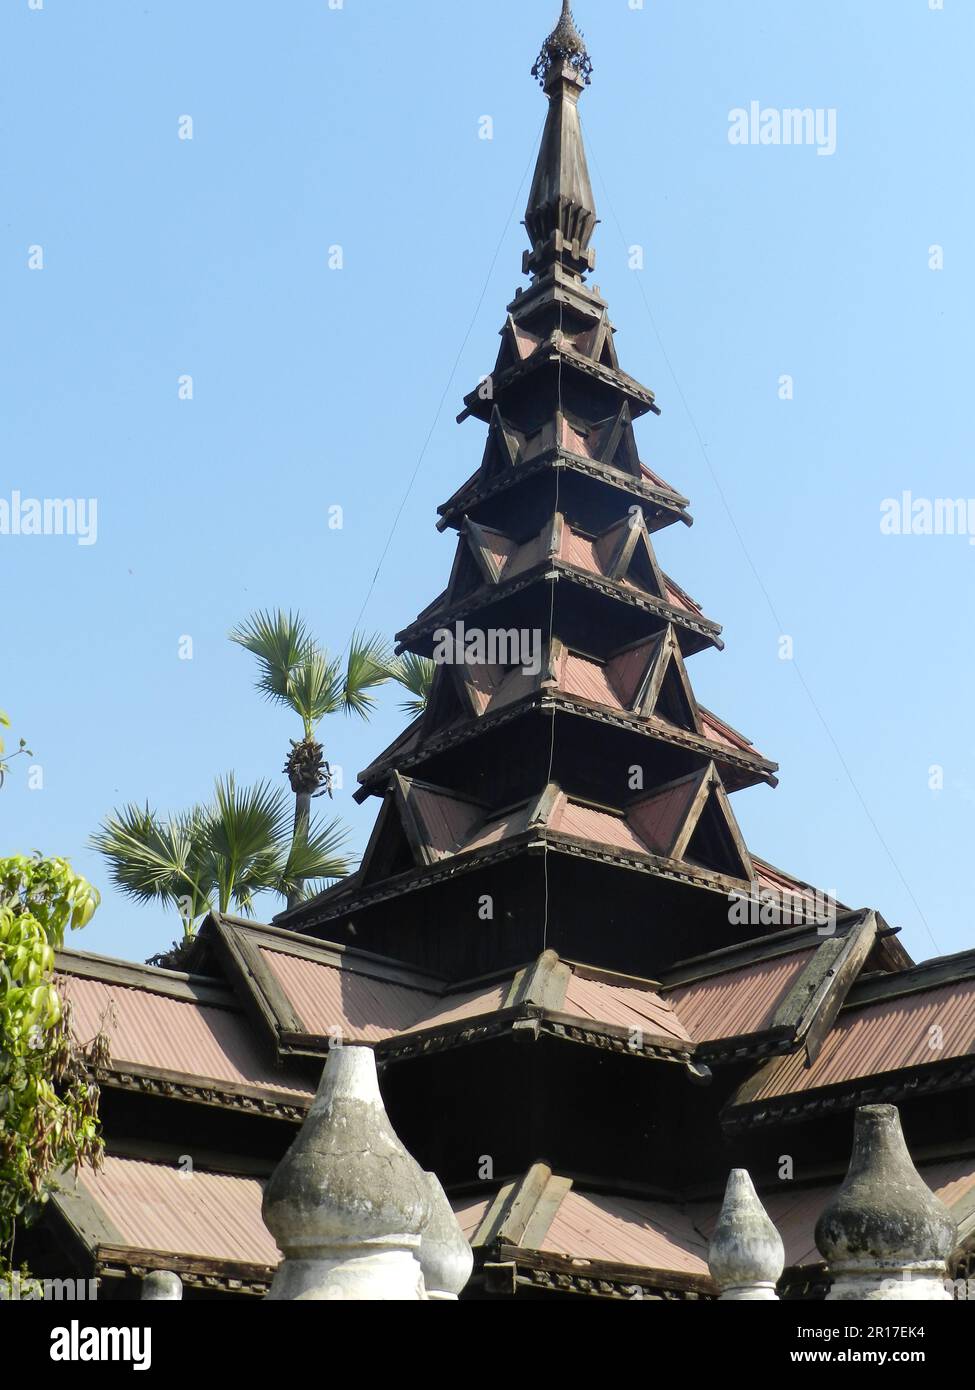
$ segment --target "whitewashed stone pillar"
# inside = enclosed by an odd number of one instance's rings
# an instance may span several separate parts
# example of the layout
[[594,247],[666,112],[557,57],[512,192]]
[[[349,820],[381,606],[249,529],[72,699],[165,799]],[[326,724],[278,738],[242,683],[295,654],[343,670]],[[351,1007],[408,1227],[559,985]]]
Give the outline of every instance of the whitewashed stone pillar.
[[935,1197],[916,1170],[905,1142],[897,1108],[886,1104],[861,1107],[856,1114],[853,1152],[847,1176],[837,1195],[823,1212],[816,1227],[816,1243],[829,1267],[833,1282],[828,1301],[949,1301],[947,1261],[956,1243],[957,1227],[945,1206]]
[[421,1233],[430,1217],[430,1190],[427,1176],[406,1150],[393,1130],[381,1099],[374,1054],[371,1048],[345,1045],[331,1051],[317,1093],[299,1134],[271,1177],[264,1196],[263,1219],[285,1257],[277,1271],[267,1298],[274,1300],[421,1300],[426,1298],[419,1258]]
[[435,1174],[427,1173],[430,1195],[430,1217],[422,1233],[420,1249],[420,1258],[427,1298],[432,1301],[456,1301],[470,1279],[473,1269],[473,1252],[456,1218],[443,1188]]
[[143,1278],[141,1290],[141,1301],[181,1301],[183,1294],[183,1285],[178,1275],[172,1271],[149,1271]]
[[720,1290],[719,1301],[764,1301],[777,1300],[776,1286],[784,1268],[784,1247],[780,1236],[758,1197],[749,1174],[746,1169],[734,1169],[729,1176],[723,1206],[709,1246],[709,1265],[711,1273]]

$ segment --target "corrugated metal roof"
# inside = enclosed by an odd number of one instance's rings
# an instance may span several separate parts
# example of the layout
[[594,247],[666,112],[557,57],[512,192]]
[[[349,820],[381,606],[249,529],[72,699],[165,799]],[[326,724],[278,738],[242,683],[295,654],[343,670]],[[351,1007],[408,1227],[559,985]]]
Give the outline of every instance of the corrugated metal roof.
[[664,1203],[590,1194],[572,1189],[564,1197],[544,1239],[542,1249],[546,1252],[576,1259],[635,1265],[708,1277],[706,1242],[696,1229],[691,1215],[678,1207]]
[[520,545],[513,553],[507,563],[503,572],[503,579],[507,581],[541,563],[548,554],[548,526],[539,535]]
[[579,534],[567,524],[563,527],[559,556],[561,560],[579,569],[598,574],[602,573],[602,569],[597,560],[593,540]]
[[246,1017],[240,1012],[78,976],[59,975],[59,983],[72,1005],[73,1031],[78,1043],[86,1044],[101,1030],[109,1037],[112,1063],[116,1066],[129,1063],[210,1080],[262,1087],[285,1093],[310,1096],[315,1086],[270,1064],[259,1050]]
[[[119,1232],[124,1245],[165,1254],[275,1266],[281,1257],[261,1218],[262,1182],[256,1179],[196,1170],[190,1178],[171,1165],[108,1155],[100,1174],[84,1168],[77,1182]],[[575,1259],[637,1266],[707,1276],[707,1242],[716,1223],[721,1203],[715,1201],[687,1206],[572,1190],[565,1195],[540,1246],[544,1252]],[[762,1200],[784,1239],[787,1267],[820,1263],[813,1236],[820,1211],[835,1194],[837,1184],[762,1194]],[[975,1158],[918,1167],[924,1180],[949,1206],[975,1191]],[[452,1206],[469,1240],[481,1224],[494,1198],[494,1193],[453,1199]]]
[[805,1069],[799,1057],[784,1059],[770,1070],[755,1100],[787,1094],[805,1092],[849,1080],[966,1055],[975,1051],[975,980],[968,980],[843,1012],[836,1021],[812,1067]]
[[606,667],[597,662],[566,651],[560,670],[560,687],[568,694],[599,704],[621,709],[623,708],[618,694],[609,680]]
[[436,1027],[494,1012],[503,1006],[510,981],[505,983],[465,993],[447,996],[426,1012],[404,1031],[414,1032]]
[[335,1031],[348,1041],[372,1043],[385,1039],[410,1027],[418,1017],[438,1004],[438,996],[391,981],[378,979],[262,946],[259,951],[309,1034],[329,1035]]
[[466,1238],[471,1241],[484,1219],[492,1203],[494,1195],[493,1193],[486,1197],[464,1197],[451,1200],[451,1205],[460,1226]]
[[625,851],[647,854],[647,847],[635,833],[625,818],[565,799],[557,805],[548,823],[550,829],[571,836],[619,848]]
[[97,1204],[120,1233],[126,1246],[171,1254],[276,1266],[281,1257],[261,1217],[263,1186],[257,1179],[194,1170],[191,1176],[183,1175],[177,1167],[108,1155],[99,1174],[83,1168],[78,1184]]
[[468,802],[412,783],[409,792],[409,805],[415,816],[419,819],[429,845],[439,855],[455,854],[483,814],[482,810]]
[[560,1011],[572,1015],[671,1037],[683,1041],[690,1041],[690,1035],[670,1003],[649,987],[627,986],[586,978],[573,971],[567,987],[565,1000]]
[[704,734],[708,738],[713,741],[741,751],[753,751],[750,742],[708,711],[699,707]]
[[629,817],[647,846],[655,852],[666,855],[672,852],[680,830],[685,823],[693,802],[700,789],[700,780],[688,778],[673,786],[665,788],[633,805],[629,811]]
[[769,1027],[779,1006],[808,962],[815,948],[808,948],[789,955],[750,965],[715,976],[676,987],[666,993],[692,1037],[699,1042],[760,1032]]
[[659,639],[630,648],[619,654],[610,661],[607,668],[611,680],[619,695],[619,699],[625,708],[632,709],[641,682],[655,651],[659,646]]

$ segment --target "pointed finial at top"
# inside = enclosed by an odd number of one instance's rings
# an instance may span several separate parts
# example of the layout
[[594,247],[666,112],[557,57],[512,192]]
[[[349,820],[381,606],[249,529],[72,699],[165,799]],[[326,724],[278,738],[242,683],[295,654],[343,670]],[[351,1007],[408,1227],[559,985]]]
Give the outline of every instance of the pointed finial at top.
[[585,85],[590,83],[593,65],[585,45],[583,36],[576,27],[569,0],[563,0],[562,11],[558,24],[546,40],[531,73],[544,88],[549,74],[554,67],[567,65],[571,66]]

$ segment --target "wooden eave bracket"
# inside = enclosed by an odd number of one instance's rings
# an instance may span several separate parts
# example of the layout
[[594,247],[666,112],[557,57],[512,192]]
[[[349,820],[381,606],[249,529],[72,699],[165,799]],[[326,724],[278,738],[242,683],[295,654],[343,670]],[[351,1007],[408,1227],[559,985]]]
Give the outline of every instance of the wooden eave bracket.
[[876,942],[878,929],[878,916],[869,910],[842,935],[836,935],[824,940],[795,982],[773,1019],[773,1027],[787,1029],[792,1033],[792,1044],[787,1053],[767,1061],[738,1088],[725,1107],[726,1113],[750,1104],[777,1070],[788,1064],[797,1047],[804,1044],[806,1068],[813,1065],[854,983]]
[[572,974],[571,967],[562,962],[554,950],[549,949],[543,952],[534,964],[516,974],[504,1003],[504,1008],[522,1005],[533,1005],[544,1010],[561,1012],[565,1003],[567,990]]
[[540,1249],[562,1201],[572,1186],[572,1179],[556,1177],[547,1163],[536,1161],[520,1179],[501,1186],[471,1242],[473,1248],[506,1245],[528,1249]]

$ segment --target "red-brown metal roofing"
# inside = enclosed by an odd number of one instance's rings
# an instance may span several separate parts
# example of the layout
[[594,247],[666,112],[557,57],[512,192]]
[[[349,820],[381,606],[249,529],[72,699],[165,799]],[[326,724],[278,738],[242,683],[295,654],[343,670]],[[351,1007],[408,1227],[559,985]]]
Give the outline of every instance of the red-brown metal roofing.
[[547,823],[550,829],[566,835],[592,841],[621,849],[628,852],[647,853],[647,847],[635,833],[626,819],[561,797]]
[[708,711],[699,707],[705,737],[717,743],[722,744],[740,751],[752,751],[752,746],[749,741],[732,729],[722,721]]
[[753,964],[715,976],[674,987],[665,996],[674,1006],[691,1036],[700,1042],[760,1032],[769,1027],[780,1005],[811,957],[814,948],[806,948],[789,955]]
[[578,533],[567,524],[563,526],[558,558],[576,568],[595,574],[602,574],[603,570],[598,561],[595,545],[592,539]]
[[659,639],[632,647],[613,658],[608,664],[608,674],[623,706],[628,709],[632,709],[642,681],[653,655],[659,644]]
[[438,1027],[491,1013],[503,1007],[510,981],[476,990],[446,996],[419,1017],[404,1031],[409,1033]]
[[504,569],[502,578],[506,581],[541,564],[548,554],[549,539],[548,526],[535,537],[518,546],[513,552]]
[[673,786],[662,789],[631,807],[628,814],[630,820],[647,846],[656,853],[669,855],[672,851],[680,831],[687,819],[692,804],[700,789],[699,780],[688,778]]
[[409,790],[409,805],[419,822],[428,845],[440,856],[456,853],[469,835],[472,828],[483,816],[483,811],[469,802],[422,787],[414,782]]
[[650,1032],[683,1041],[690,1041],[690,1035],[669,1001],[664,999],[654,989],[632,985],[622,985],[584,977],[573,970],[560,1012],[580,1017]]
[[560,687],[566,693],[594,703],[616,708],[623,709],[619,696],[608,678],[607,668],[600,663],[566,651],[560,666]]
[[817,1089],[849,1080],[966,1055],[975,1051],[975,980],[969,980],[845,1011],[840,1015],[812,1067],[804,1068],[796,1058],[786,1058],[770,1069],[754,1100]]
[[336,1034],[350,1041],[370,1043],[378,1042],[410,1027],[417,1017],[432,1009],[438,1001],[438,996],[391,981],[375,978],[262,946],[260,952],[308,1033],[326,1036]]
[[267,1088],[280,1093],[309,1096],[315,1088],[304,1079],[272,1065],[259,1048],[248,1020],[241,1012],[88,978],[63,974],[58,977],[65,996],[71,1001],[73,1034],[79,1043],[86,1044],[101,1030],[108,1035],[112,1065],[133,1064],[205,1079]]
[[183,1173],[175,1166],[108,1155],[99,1174],[84,1167],[77,1182],[120,1232],[123,1245],[163,1253],[276,1267],[281,1257],[261,1217],[263,1186],[257,1179],[202,1171]]
[[[108,1155],[100,1174],[84,1168],[77,1182],[119,1233],[123,1245],[165,1254],[275,1266],[281,1257],[261,1218],[262,1183],[256,1179],[197,1170],[185,1177],[177,1166]],[[707,1243],[721,1207],[717,1201],[686,1206],[571,1190],[564,1197],[540,1246],[543,1251],[581,1261],[591,1260],[707,1276]],[[787,1189],[762,1195],[762,1200],[784,1239],[787,1267],[820,1263],[813,1236],[817,1217],[836,1191],[836,1184],[808,1189]],[[975,1157],[922,1166],[918,1168],[928,1185],[950,1206],[975,1191]],[[466,1235],[471,1238],[484,1220],[494,1194],[456,1198],[451,1204]]]
[[641,1266],[708,1277],[706,1242],[695,1227],[693,1219],[679,1207],[663,1203],[586,1193],[572,1189],[564,1197],[542,1243],[545,1252],[577,1259]]

